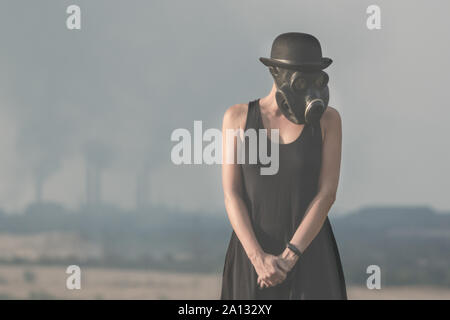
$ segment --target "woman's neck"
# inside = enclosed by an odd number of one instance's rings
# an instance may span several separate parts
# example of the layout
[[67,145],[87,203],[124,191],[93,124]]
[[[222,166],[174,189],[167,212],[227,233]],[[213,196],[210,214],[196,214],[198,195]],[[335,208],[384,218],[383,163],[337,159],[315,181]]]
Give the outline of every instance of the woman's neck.
[[277,89],[275,83],[274,83],[270,92],[268,95],[260,99],[259,103],[262,109],[266,110],[271,113],[278,113],[279,111],[275,96],[276,94]]

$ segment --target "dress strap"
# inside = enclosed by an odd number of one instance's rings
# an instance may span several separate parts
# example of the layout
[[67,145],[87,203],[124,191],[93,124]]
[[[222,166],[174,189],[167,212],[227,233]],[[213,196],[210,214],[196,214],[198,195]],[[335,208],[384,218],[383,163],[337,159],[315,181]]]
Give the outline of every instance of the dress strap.
[[258,105],[257,100],[253,100],[248,103],[247,119],[246,120],[245,130],[249,129],[247,128],[252,128],[257,129],[258,119],[258,112],[257,107]]

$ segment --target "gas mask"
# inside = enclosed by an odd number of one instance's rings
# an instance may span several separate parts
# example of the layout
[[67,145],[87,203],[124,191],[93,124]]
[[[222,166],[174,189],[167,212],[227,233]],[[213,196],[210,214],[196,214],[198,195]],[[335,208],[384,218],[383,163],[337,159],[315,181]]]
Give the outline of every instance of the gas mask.
[[302,71],[274,66],[270,66],[269,69],[274,79],[277,88],[276,95],[276,99],[279,109],[287,119],[296,124],[309,124],[319,121],[329,103],[328,74],[321,70]]

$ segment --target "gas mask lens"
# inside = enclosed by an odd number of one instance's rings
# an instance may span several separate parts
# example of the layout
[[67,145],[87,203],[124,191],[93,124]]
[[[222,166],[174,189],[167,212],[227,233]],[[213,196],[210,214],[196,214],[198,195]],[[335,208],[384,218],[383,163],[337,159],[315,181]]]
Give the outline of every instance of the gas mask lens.
[[327,73],[320,71],[321,72],[310,73],[298,72],[294,72],[291,77],[290,85],[292,90],[296,92],[300,93],[304,91],[308,88],[312,88],[323,89],[328,83],[329,78]]
[[291,84],[290,82],[291,89],[295,92],[301,92],[307,89],[307,85],[308,87],[307,80],[301,73],[297,72],[296,72],[292,74],[291,79]]
[[324,72],[320,72],[318,76],[316,77],[315,82],[315,86],[319,89],[321,89],[325,87],[328,83],[329,79],[328,74]]

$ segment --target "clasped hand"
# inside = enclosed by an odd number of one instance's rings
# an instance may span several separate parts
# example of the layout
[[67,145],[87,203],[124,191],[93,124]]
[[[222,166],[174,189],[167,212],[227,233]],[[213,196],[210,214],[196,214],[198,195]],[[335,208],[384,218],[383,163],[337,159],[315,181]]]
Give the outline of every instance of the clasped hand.
[[257,283],[260,289],[267,287],[275,286],[283,282],[286,278],[288,273],[294,266],[298,259],[298,256],[293,253],[290,249],[286,248],[283,253],[277,256],[275,255],[265,253],[253,259],[252,263],[258,276]]

